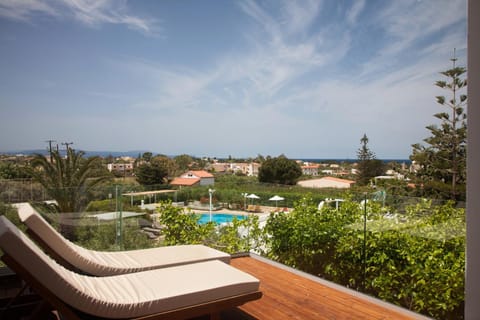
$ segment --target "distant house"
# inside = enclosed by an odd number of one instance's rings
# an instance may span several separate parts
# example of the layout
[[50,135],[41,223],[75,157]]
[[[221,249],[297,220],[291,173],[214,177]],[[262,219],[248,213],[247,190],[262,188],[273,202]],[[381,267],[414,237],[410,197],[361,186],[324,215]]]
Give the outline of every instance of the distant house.
[[118,173],[120,173],[124,175],[131,175],[133,172],[133,162],[128,162],[130,163],[111,163],[107,164],[107,168],[109,172]]
[[248,176],[258,176],[258,175],[260,164],[253,162],[249,162],[251,163],[240,163],[232,164],[231,169],[235,172],[240,171],[244,174]]
[[225,163],[212,163],[210,167],[214,172],[219,173],[226,173],[229,168],[229,164]]
[[307,164],[301,166],[302,172],[303,175],[318,176],[320,165],[318,164]]
[[342,179],[334,177],[322,177],[324,178],[300,181],[299,180],[298,185],[305,187],[316,188],[349,188],[356,182],[352,180]]
[[201,185],[199,186],[214,185],[214,176],[210,173],[206,171],[202,170],[195,170],[193,171],[189,171],[180,176],[173,179],[170,184],[174,186],[188,186]]

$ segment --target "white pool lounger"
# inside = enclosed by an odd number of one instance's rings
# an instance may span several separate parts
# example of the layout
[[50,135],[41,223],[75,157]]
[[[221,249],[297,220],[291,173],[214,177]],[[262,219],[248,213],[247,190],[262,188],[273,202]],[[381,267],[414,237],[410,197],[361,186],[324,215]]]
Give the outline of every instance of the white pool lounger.
[[24,234],[4,216],[0,216],[0,247],[3,251],[2,260],[37,292],[52,309],[56,310],[66,319],[79,319],[87,314],[91,318],[134,319],[184,319],[209,314],[213,317],[218,316],[222,310],[229,309],[260,298],[262,294],[259,290],[259,280],[248,274],[218,260],[214,260],[134,273],[101,277],[95,277],[76,273],[61,266],[46,254],[28,237]]
[[203,245],[191,245],[167,246],[147,249],[124,251],[110,252],[89,250],[79,246],[66,239],[57,231],[29,204],[17,205],[19,218],[27,226],[29,235],[42,246],[44,250],[58,262],[69,269],[96,276],[104,276],[129,273],[179,265],[212,260],[219,260],[229,264],[231,256],[228,254]]

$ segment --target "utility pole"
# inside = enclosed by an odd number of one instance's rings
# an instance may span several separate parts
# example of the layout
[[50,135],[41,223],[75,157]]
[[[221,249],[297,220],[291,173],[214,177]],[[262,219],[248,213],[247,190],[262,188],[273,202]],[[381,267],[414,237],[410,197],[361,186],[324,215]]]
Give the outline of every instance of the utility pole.
[[62,142],[61,144],[66,146],[66,158],[70,157],[69,156],[69,150],[72,148],[68,147],[74,143],[72,142]]
[[[50,162],[52,162],[52,143],[57,141],[55,140],[46,140],[46,141],[49,145],[49,152],[50,158]],[[58,145],[57,146],[58,148]]]
[[70,148],[68,147],[74,143],[72,142],[62,142],[61,144],[66,146],[66,148],[67,154]]

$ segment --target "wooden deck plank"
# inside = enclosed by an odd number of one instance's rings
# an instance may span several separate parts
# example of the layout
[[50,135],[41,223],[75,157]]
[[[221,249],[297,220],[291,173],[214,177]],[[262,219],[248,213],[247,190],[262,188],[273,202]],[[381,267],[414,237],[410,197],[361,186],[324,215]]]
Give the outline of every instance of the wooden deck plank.
[[313,280],[270,263],[251,257],[232,258],[231,265],[256,277],[261,281],[260,289],[263,293],[263,297],[259,300],[250,302],[240,307],[242,311],[254,319],[356,319],[399,320],[422,319],[426,318],[407,311],[403,312],[398,308],[394,307],[352,291],[338,289]]

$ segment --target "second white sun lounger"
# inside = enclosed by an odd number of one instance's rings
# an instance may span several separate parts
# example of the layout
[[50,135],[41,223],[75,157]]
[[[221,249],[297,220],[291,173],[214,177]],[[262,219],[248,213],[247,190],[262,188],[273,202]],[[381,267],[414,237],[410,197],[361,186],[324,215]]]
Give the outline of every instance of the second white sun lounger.
[[[121,275],[98,277],[79,274],[66,269],[54,261],[4,216],[0,216],[0,247],[3,251],[2,260],[35,290],[46,302],[42,311],[57,310],[64,319],[80,319],[86,314],[89,319],[103,318],[116,319],[181,319],[199,316],[206,314],[218,315],[220,311],[231,308],[261,297],[258,279],[225,263],[215,260]],[[36,316],[43,318],[41,314]]]
[[59,263],[70,269],[97,276],[104,276],[129,273],[211,260],[219,260],[228,264],[231,258],[229,254],[201,245],[166,246],[148,249],[113,252],[97,251],[86,249],[77,245],[65,238],[58,232],[29,204],[17,205],[19,216],[22,222],[26,224],[28,233]]

